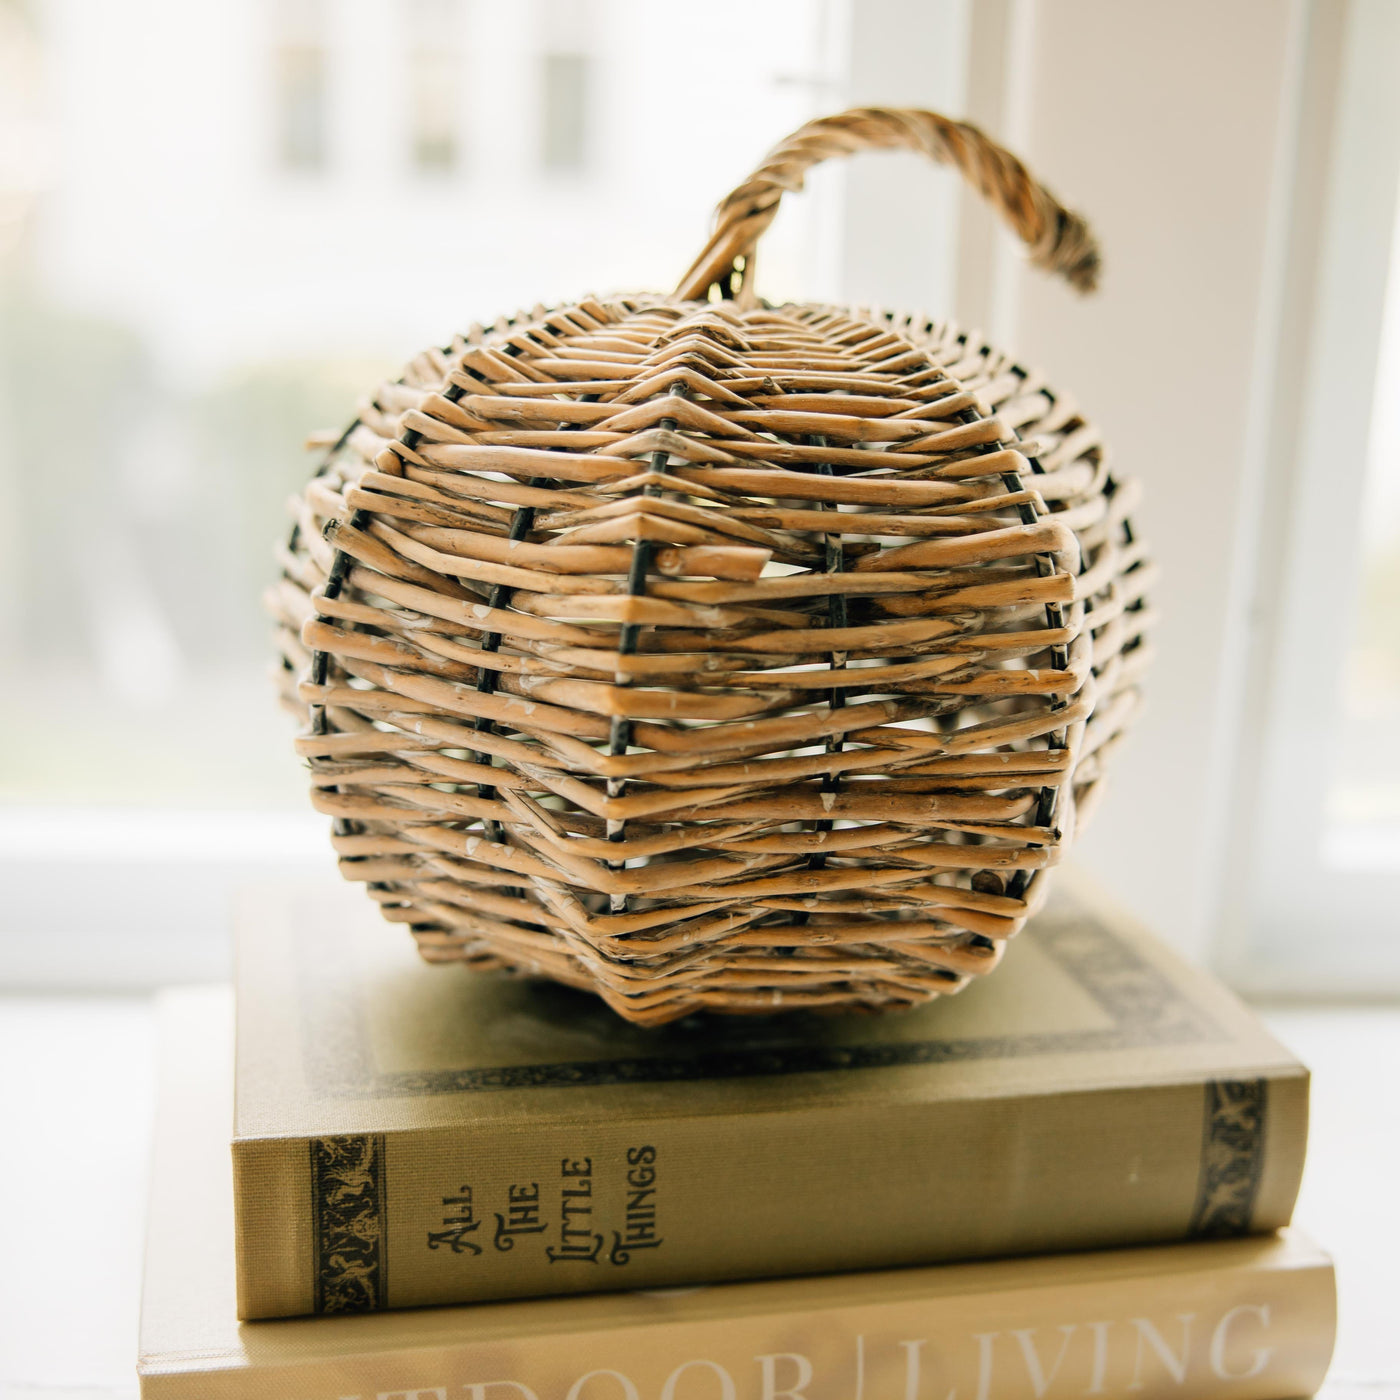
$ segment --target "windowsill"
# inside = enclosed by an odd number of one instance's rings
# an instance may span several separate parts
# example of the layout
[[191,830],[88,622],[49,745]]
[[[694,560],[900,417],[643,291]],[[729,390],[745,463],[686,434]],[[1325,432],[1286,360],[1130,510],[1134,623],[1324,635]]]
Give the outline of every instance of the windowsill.
[[[24,1067],[0,1081],[0,1119],[21,1151],[0,1155],[0,1194],[26,1208],[10,1212],[7,1267],[0,1275],[0,1315],[5,1321],[6,1344],[0,1366],[0,1394],[7,1400],[133,1400],[146,1166],[154,1095],[155,1029],[148,997],[0,997],[0,1064]],[[1400,1296],[1400,1201],[1393,1189],[1394,1163],[1400,1159],[1400,1100],[1391,1092],[1390,1069],[1400,1061],[1400,1008],[1289,1007],[1264,1011],[1268,1022],[1314,1069],[1312,1144],[1297,1220],[1333,1252],[1338,1261],[1341,1317],[1333,1374],[1322,1394],[1330,1400],[1376,1400],[1400,1394],[1400,1346],[1393,1324],[1394,1303]]]
[[146,993],[168,981],[219,981],[230,975],[230,927],[239,890],[252,882],[331,873],[335,867],[327,818],[309,810],[188,809],[37,805],[0,807],[0,881],[7,895],[0,917],[0,987],[30,991]]
[[6,860],[70,864],[79,861],[162,863],[216,860],[234,862],[300,862],[323,857],[327,846],[328,819],[312,811],[116,807],[56,804],[0,807],[0,847]]

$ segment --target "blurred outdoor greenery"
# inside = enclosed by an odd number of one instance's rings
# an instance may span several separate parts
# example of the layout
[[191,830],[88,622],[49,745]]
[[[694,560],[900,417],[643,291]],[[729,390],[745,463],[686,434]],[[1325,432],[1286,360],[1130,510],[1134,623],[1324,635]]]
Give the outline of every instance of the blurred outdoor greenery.
[[291,721],[277,711],[268,675],[271,657],[260,595],[274,575],[273,546],[286,529],[285,501],[303,485],[316,461],[302,446],[312,430],[341,427],[391,366],[356,359],[250,364],[197,389],[180,389],[159,373],[137,336],[119,324],[65,310],[12,283],[0,290],[0,485],[6,503],[0,525],[0,575],[9,604],[0,625],[10,678],[0,692],[0,724],[11,738],[0,758],[0,799],[17,801],[256,806],[304,804],[304,786],[290,748]]

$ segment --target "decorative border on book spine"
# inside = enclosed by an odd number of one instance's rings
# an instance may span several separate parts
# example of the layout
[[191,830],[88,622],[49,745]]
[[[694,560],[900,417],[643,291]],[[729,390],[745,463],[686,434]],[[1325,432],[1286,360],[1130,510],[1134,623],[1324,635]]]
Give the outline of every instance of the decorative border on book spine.
[[1205,1086],[1204,1127],[1197,1197],[1189,1232],[1192,1238],[1214,1238],[1244,1235],[1251,1230],[1264,1165],[1268,1102],[1268,1081],[1258,1079],[1246,1081],[1208,1081]]
[[314,1311],[318,1313],[354,1313],[381,1310],[387,1307],[387,1263],[385,1243],[385,1140],[383,1134],[311,1138],[309,1145],[312,1194]]

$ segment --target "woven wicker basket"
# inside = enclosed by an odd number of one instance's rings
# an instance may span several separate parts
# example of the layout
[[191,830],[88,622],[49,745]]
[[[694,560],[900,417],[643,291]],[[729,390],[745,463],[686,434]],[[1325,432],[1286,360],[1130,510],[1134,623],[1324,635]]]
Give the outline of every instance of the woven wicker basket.
[[280,621],[286,697],[308,722],[297,743],[347,877],[365,882],[387,918],[409,924],[424,957],[544,975],[595,991],[630,1021],[659,1024],[695,1011],[904,1006],[955,990],[991,968],[1045,893],[1046,880],[1098,789],[1104,758],[1134,710],[1145,653],[1145,555],[1125,517],[1135,494],[1110,472],[1099,434],[1064,396],[979,338],[919,317],[810,304],[769,306],[754,295],[754,245],[811,164],[864,149],[909,147],[960,169],[1029,245],[1033,262],[1090,288],[1098,256],[1087,227],[976,128],[918,110],[862,109],[807,124],[719,206],[715,233],[674,294],[625,296],[521,314],[419,356],[364,407],[301,497],[272,605]]

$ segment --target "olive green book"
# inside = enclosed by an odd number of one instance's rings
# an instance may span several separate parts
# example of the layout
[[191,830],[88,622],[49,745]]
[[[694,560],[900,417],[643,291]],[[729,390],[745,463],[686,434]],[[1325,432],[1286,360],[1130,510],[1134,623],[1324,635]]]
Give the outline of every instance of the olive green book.
[[1227,991],[1063,871],[1049,906],[1016,938],[999,970],[958,995],[898,1014],[695,1019],[656,1030],[630,1026],[589,995],[548,983],[420,963],[405,930],[383,922],[361,891],[334,883],[255,894],[240,914],[234,1163],[239,1315],[251,1319],[848,1271],[1260,1233],[1288,1224],[1301,1174],[1306,1139],[1307,1073]]
[[708,1400],[1077,1400],[1087,1396],[1170,1396],[1174,1400],[1272,1400],[1315,1392],[1329,1363],[1335,1329],[1335,1282],[1327,1256],[1298,1233],[1023,1259],[664,1290],[241,1323],[235,1317],[232,1198],[227,1141],[231,1080],[230,1006],[226,994],[200,989],[166,994],[162,1007],[162,1075],[149,1220],[139,1368],[143,1400]]

